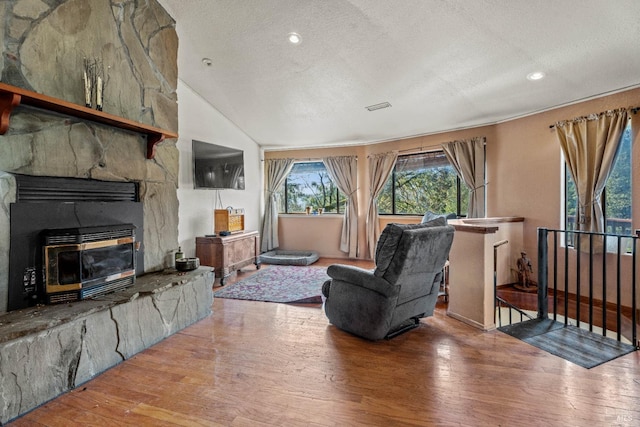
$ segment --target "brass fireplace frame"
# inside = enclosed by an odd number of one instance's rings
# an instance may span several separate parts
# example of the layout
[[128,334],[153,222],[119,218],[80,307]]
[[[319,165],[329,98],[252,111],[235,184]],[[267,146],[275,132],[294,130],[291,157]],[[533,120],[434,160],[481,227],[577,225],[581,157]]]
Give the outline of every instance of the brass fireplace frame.
[[[59,236],[50,236],[45,239],[42,246],[46,303],[56,303],[76,301],[128,287],[135,282],[136,270],[136,253],[139,248],[135,238],[135,226],[131,225],[115,233],[129,232],[130,235],[118,237],[103,235],[106,233],[98,233],[86,236],[78,229],[78,235],[71,235],[65,232]],[[108,272],[83,280],[82,271],[88,267],[85,263],[90,262],[82,257],[83,252],[103,248],[116,248],[123,245],[130,246],[131,258],[131,264],[124,269],[114,272]],[[77,282],[65,283],[61,278],[64,274],[60,265],[61,253],[77,253]],[[55,234],[55,230],[48,231]],[[106,229],[110,227],[99,227]]]

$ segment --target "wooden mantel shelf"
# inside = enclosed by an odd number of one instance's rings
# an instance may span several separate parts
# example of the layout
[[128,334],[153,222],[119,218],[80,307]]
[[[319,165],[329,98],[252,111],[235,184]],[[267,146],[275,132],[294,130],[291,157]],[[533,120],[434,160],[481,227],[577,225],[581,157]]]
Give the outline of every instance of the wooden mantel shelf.
[[21,104],[30,106],[110,126],[147,135],[147,159],[154,159],[156,146],[166,138],[178,138],[177,133],[136,122],[107,113],[31,91],[6,84],[0,82],[0,135],[5,134],[9,128],[10,116],[14,108]]

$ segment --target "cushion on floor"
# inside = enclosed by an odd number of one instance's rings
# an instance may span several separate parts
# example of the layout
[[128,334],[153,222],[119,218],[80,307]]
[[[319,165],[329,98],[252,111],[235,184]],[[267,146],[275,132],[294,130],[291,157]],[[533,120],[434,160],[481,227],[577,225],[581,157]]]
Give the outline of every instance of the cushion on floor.
[[273,250],[260,255],[260,259],[262,263],[268,264],[291,265],[309,265],[315,262],[319,259],[318,253],[313,251],[303,251],[281,250]]

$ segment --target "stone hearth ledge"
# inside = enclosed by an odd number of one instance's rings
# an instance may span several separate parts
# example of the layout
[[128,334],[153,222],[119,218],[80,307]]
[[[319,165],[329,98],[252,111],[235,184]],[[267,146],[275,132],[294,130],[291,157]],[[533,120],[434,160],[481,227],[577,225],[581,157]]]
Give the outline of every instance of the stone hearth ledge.
[[139,276],[134,285],[121,291],[74,303],[33,307],[0,315],[0,423],[4,423],[84,383],[102,372],[212,313],[214,275],[211,268],[203,267],[183,274],[173,270]]

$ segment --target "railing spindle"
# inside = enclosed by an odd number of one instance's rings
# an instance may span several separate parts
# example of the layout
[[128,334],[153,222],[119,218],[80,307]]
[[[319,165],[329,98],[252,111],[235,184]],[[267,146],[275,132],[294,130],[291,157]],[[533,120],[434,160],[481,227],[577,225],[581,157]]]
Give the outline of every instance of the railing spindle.
[[[576,255],[576,314],[577,326],[580,327],[580,323],[581,289],[581,265],[582,251],[581,242],[582,234],[577,234]],[[569,312],[565,312],[565,316],[569,316]],[[566,296],[568,300],[568,293]]]
[[[569,291],[568,293],[569,273],[569,248],[567,244],[565,247],[565,260],[564,271],[565,275],[564,280],[564,309],[565,327],[568,323],[568,299]],[[572,238],[572,243],[574,240],[574,233],[571,232]]]
[[548,287],[548,266],[547,262],[548,256],[548,234],[547,229],[542,228],[538,228],[538,306],[538,319],[543,319],[548,317],[548,301],[546,296]]
[[636,254],[637,252],[637,239],[633,239],[632,242],[632,343],[638,348],[640,348],[640,342],[637,337],[637,305],[636,280],[637,258]]
[[[616,315],[616,320],[617,340],[620,341],[621,339],[621,326],[622,322],[621,315],[621,258],[621,247],[622,237],[618,235],[617,242],[617,255],[616,266],[617,270],[616,275],[616,300],[617,304]],[[606,309],[606,305],[602,308]]]
[[606,274],[607,270],[606,265],[606,257],[607,239],[605,234],[603,237],[603,243],[602,254],[603,252],[602,261],[602,297],[602,323],[603,335],[606,335],[607,323],[607,316],[606,312],[607,302],[607,283]]
[[593,305],[590,301],[593,301],[593,234],[590,234],[589,237],[589,302],[588,309],[589,327],[589,331],[593,333]]
[[[554,252],[553,272],[554,276],[553,283],[554,283],[553,298],[553,305],[554,321],[557,320],[558,291],[558,266],[557,268],[558,260],[558,249],[557,240],[558,232],[554,230],[553,233],[554,240],[554,244],[553,248]],[[566,240],[566,232],[565,234],[565,242]]]

